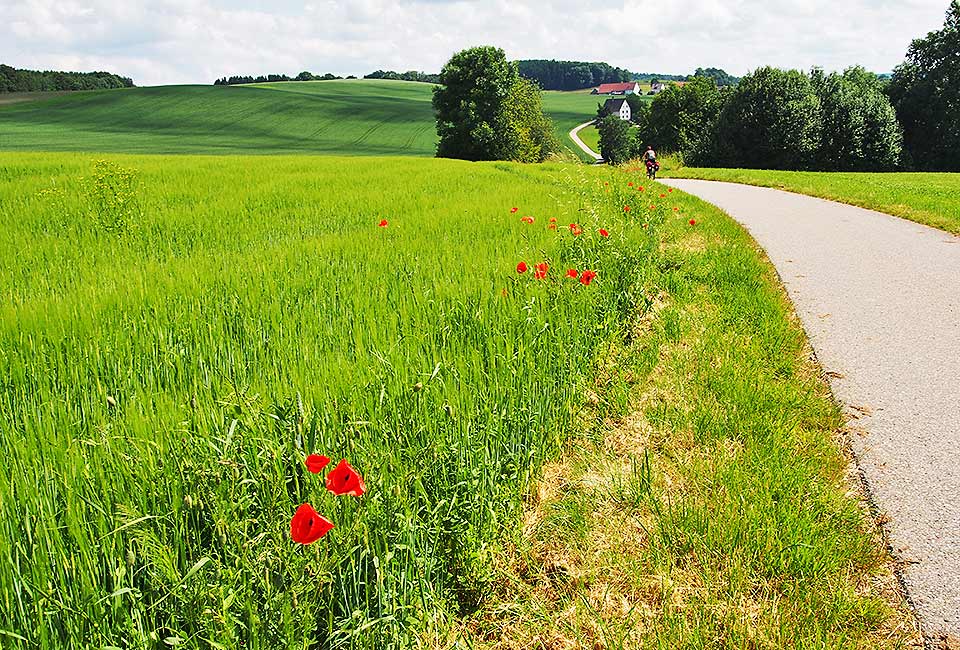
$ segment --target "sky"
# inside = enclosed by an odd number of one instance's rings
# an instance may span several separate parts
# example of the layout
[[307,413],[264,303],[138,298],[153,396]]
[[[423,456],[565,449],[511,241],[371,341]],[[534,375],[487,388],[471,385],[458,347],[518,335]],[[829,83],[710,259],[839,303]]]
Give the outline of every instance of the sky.
[[0,0],[0,62],[20,68],[88,71],[105,70],[133,78],[137,85],[209,83],[222,76],[309,72],[360,76],[377,69],[437,72],[455,51],[475,45],[493,45],[503,48],[511,59],[542,58],[606,62],[638,72],[690,74],[698,67],[717,67],[739,76],[762,65],[806,69],[816,66],[835,71],[858,64],[876,72],[889,72],[902,61],[911,40],[941,27],[950,0],[638,0],[622,2],[595,0],[369,0],[294,2],[287,0],[123,0]]

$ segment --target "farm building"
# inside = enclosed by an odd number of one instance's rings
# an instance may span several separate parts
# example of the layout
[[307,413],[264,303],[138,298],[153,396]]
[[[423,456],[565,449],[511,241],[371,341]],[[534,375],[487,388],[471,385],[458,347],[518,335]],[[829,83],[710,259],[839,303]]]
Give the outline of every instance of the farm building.
[[614,83],[602,84],[598,87],[593,89],[591,94],[610,95],[640,94],[640,88],[638,82],[627,82],[623,83]]
[[605,115],[617,115],[621,119],[627,121],[631,119],[632,114],[630,106],[626,99],[615,99],[611,98],[606,101],[603,108]]

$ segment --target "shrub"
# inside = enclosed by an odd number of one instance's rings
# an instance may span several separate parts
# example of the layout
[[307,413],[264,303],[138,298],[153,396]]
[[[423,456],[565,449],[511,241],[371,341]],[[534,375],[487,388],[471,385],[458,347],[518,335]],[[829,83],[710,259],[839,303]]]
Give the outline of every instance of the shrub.
[[833,73],[826,77],[816,69],[813,74],[813,82],[820,100],[823,119],[822,139],[817,164],[818,168],[833,171],[886,171],[898,168],[901,164],[903,136],[895,112],[878,77],[860,67],[853,67],[840,74]]
[[716,156],[725,166],[793,170],[813,169],[822,137],[822,120],[820,103],[809,77],[802,72],[794,70],[786,71],[764,66],[743,78],[725,103],[717,127]]

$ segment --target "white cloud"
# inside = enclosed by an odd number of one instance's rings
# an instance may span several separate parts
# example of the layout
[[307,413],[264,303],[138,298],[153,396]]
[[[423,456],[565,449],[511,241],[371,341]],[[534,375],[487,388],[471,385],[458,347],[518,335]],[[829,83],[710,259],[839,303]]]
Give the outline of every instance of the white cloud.
[[901,61],[911,40],[941,26],[948,0],[674,0],[618,2],[591,0],[560,0],[551,3],[522,0],[314,0],[310,5],[281,0],[265,3],[248,0],[127,0],[0,0],[0,62],[24,68],[108,70],[133,77],[138,84],[209,83],[219,76],[235,74],[296,73],[304,69],[319,73],[362,74],[377,69],[438,71],[453,52],[472,45],[491,44],[503,47],[511,58],[549,58],[604,61],[637,71],[685,74],[700,66],[716,66],[738,75],[761,65],[806,68],[817,65],[836,70],[858,63],[876,71],[889,71]]

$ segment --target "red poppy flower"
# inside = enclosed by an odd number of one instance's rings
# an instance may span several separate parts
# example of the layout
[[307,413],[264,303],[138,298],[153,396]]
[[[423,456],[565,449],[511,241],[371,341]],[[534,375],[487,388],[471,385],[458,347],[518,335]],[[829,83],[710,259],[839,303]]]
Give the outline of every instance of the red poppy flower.
[[678,212],[679,210],[679,208],[674,206],[673,211]]
[[668,193],[672,193],[674,190],[673,188],[669,188],[668,191]]
[[535,221],[533,217],[529,216],[525,216],[520,220],[523,222],[529,224],[533,224]]
[[549,221],[549,223],[555,224],[556,222],[557,224],[557,218],[555,217],[551,217]]
[[579,275],[578,271],[575,269],[569,269],[566,273],[566,277],[576,279]]
[[512,207],[510,211],[512,215],[513,214],[517,212],[518,212],[518,208],[516,207]]
[[553,223],[552,223],[548,225],[548,229],[553,230],[557,230],[557,224]]
[[689,223],[691,226],[695,226],[696,224],[696,220],[694,219],[690,219]]
[[330,458],[322,455],[310,454],[312,455],[307,456],[304,462],[308,470],[312,473],[316,474],[321,472],[330,462]]
[[627,205],[623,207],[623,211],[626,212],[630,212],[630,207],[631,206]]
[[385,219],[383,219],[379,222],[378,226],[381,227],[387,227],[388,225],[388,221]]
[[656,208],[656,206],[655,205],[651,205],[650,208],[650,210],[655,210]]
[[666,194],[660,194],[660,198],[666,198]]
[[527,272],[528,268],[525,262],[521,262],[517,265],[516,270],[518,274],[522,274]]
[[633,187],[633,182],[628,182],[628,187]]
[[549,269],[549,265],[544,262],[535,265],[535,270],[534,277],[537,279],[544,279],[546,276]]
[[290,523],[290,531],[291,537],[294,542],[306,545],[315,542],[334,528],[333,523],[315,511],[310,504],[303,503],[296,511]]
[[599,233],[603,238],[609,237],[609,232],[605,229],[600,228]]
[[339,496],[348,495],[359,497],[364,494],[365,490],[364,482],[358,472],[344,459],[327,475],[325,483],[328,490]]
[[582,228],[577,224],[576,223],[572,223],[569,227],[571,232],[574,236],[578,236],[582,234]]
[[642,224],[642,228],[645,229],[649,228],[647,223],[643,223],[645,224]]
[[638,189],[639,192],[643,192],[644,191],[644,187],[643,186],[639,186]]
[[589,270],[584,270],[580,277],[580,283],[588,287],[593,280],[593,279],[597,277],[597,273],[593,271]]

